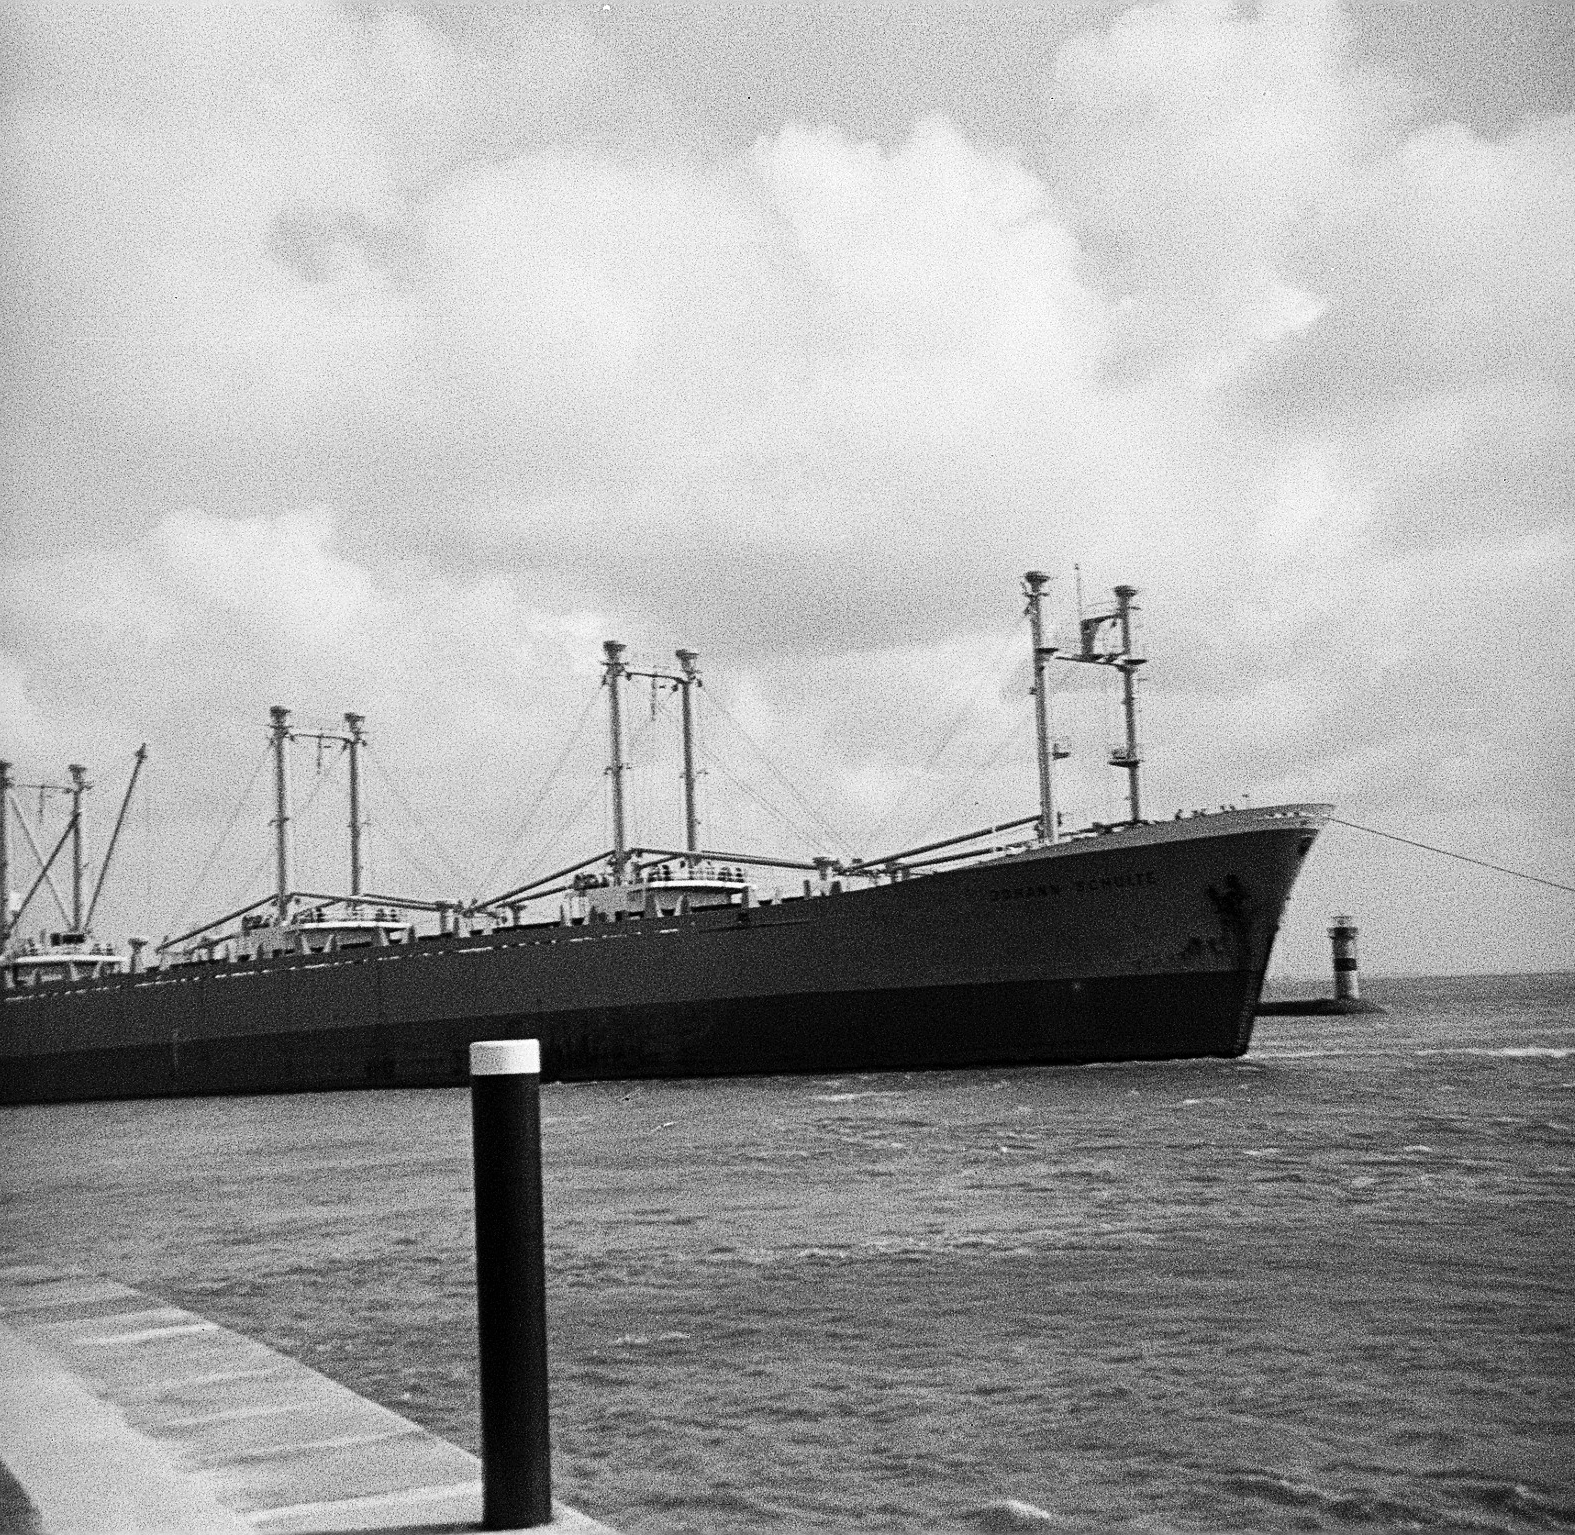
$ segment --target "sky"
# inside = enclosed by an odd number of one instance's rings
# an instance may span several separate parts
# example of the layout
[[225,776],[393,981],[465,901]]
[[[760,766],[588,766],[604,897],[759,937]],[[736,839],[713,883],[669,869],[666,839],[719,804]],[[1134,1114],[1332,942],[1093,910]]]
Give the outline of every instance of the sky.
[[[702,841],[749,851],[868,856],[1033,812],[1035,780],[1021,573],[1044,569],[1062,642],[1119,581],[1139,587],[1145,809],[1328,800],[1345,820],[1575,885],[1571,670],[1575,657],[1575,6],[1391,0],[1064,4],[0,8],[0,398],[3,541],[0,748],[21,783],[63,783],[68,762],[89,766],[89,859],[101,857],[139,743],[150,751],[95,924],[106,935],[174,933],[268,891],[268,706],[321,733],[366,715],[371,886],[403,895],[485,896],[609,845],[599,645],[617,637],[642,669],[671,670],[678,645],[701,653]],[[1519,970],[1575,965],[1575,896],[1335,825],[1322,835],[1285,917],[1276,964],[1285,974],[1325,974],[1329,914],[1354,913],[1370,974]],[[1069,826],[1120,816],[1119,709],[1103,668],[1057,667],[1058,795]],[[631,695],[633,836],[650,845],[681,841],[675,700],[641,681]],[[300,884],[345,889],[344,754],[307,740],[292,748]],[[18,794],[45,851],[64,825],[61,796]]]

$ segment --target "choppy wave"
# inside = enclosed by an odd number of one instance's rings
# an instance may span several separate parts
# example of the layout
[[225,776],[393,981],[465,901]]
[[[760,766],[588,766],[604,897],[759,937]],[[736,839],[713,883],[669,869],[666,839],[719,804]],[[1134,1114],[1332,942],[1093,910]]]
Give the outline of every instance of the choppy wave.
[[[1389,986],[1384,1019],[1271,1020],[1246,1061],[1151,1062],[1119,1067],[547,1087],[544,1118],[556,1491],[616,1527],[644,1532],[971,1529],[1043,1512],[1042,1528],[1163,1532],[1434,1529],[1510,1532],[1575,1528],[1571,1395],[1575,1133],[1568,1124],[1575,984]],[[477,1433],[468,1102],[460,1091],[48,1107],[0,1113],[0,1260],[74,1263],[121,1279],[269,1342],[455,1441],[474,1447]]]

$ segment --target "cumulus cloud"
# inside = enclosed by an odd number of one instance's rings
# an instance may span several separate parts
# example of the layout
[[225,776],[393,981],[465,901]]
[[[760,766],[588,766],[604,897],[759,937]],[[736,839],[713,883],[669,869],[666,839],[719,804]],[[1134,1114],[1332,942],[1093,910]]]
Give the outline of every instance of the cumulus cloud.
[[[1430,117],[1414,85],[1354,51],[1352,16],[1338,4],[1163,0],[1070,31],[1009,134],[970,134],[951,105],[918,94],[874,136],[813,115],[773,122],[750,143],[706,142],[704,111],[684,119],[574,12],[16,13],[0,167],[10,219],[4,239],[9,613],[2,698],[30,755],[110,753],[150,732],[196,759],[169,807],[173,862],[187,868],[221,816],[206,783],[226,781],[212,720],[249,732],[277,700],[322,720],[353,706],[423,751],[408,782],[468,867],[497,863],[525,790],[594,692],[596,640],[613,629],[657,658],[684,642],[702,649],[715,698],[744,732],[706,786],[713,824],[746,839],[830,836],[751,754],[756,742],[851,840],[899,842],[945,816],[1022,814],[1033,750],[1010,642],[1018,571],[1051,567],[1064,620],[1079,557],[1090,582],[1137,581],[1152,660],[1144,707],[1156,804],[1337,794],[1364,817],[1557,870],[1575,850],[1558,786],[1571,719],[1526,673],[1526,642],[1568,657],[1570,436],[1572,119],[1530,117],[1505,132]],[[1402,963],[1439,964],[1464,941],[1476,964],[1568,962],[1567,923],[1528,894],[1511,947],[1468,940],[1470,898],[1441,926],[1397,877],[1329,863],[1385,911]],[[1100,760],[1109,701],[1070,678],[1059,711],[1084,746],[1065,768],[1068,804],[1098,816],[1112,793]],[[670,746],[661,719],[646,737],[651,818],[672,809]],[[565,790],[593,839],[598,780],[593,762]],[[694,65],[684,79],[724,103],[727,81]]]
[[312,646],[342,634],[365,613],[371,583],[365,570],[334,556],[327,547],[333,524],[325,509],[281,514],[278,518],[218,519],[198,514],[171,514],[160,523],[157,534],[166,565],[185,599],[201,601],[262,626],[284,630]]

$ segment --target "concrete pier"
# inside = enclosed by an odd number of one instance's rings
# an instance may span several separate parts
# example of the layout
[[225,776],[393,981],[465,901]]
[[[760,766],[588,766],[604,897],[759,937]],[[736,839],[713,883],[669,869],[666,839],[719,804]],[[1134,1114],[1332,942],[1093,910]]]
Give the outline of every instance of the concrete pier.
[[[42,1268],[12,1267],[0,1270],[0,1510],[2,1527],[45,1535],[100,1532],[263,1532],[267,1535],[301,1535],[318,1531],[475,1529],[481,1518],[482,1480],[477,1458],[272,1349],[196,1315],[100,1277]],[[548,1529],[566,1535],[613,1535],[609,1528],[556,1502]]]

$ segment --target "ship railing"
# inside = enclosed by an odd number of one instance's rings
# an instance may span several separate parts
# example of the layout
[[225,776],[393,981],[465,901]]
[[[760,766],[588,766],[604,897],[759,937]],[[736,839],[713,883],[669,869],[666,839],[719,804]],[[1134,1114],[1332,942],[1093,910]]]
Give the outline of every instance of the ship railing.
[[[693,862],[733,870],[733,877],[721,882],[737,887],[749,884],[744,868],[770,868],[812,871],[842,867],[835,859],[809,861],[724,850],[637,846],[627,850],[624,857],[634,865],[635,883],[647,883],[650,872],[661,867]],[[479,901],[465,908],[467,916],[498,916],[513,907],[567,893],[579,893],[590,888],[590,877],[586,872],[598,865],[612,866],[614,850],[606,850]]]

